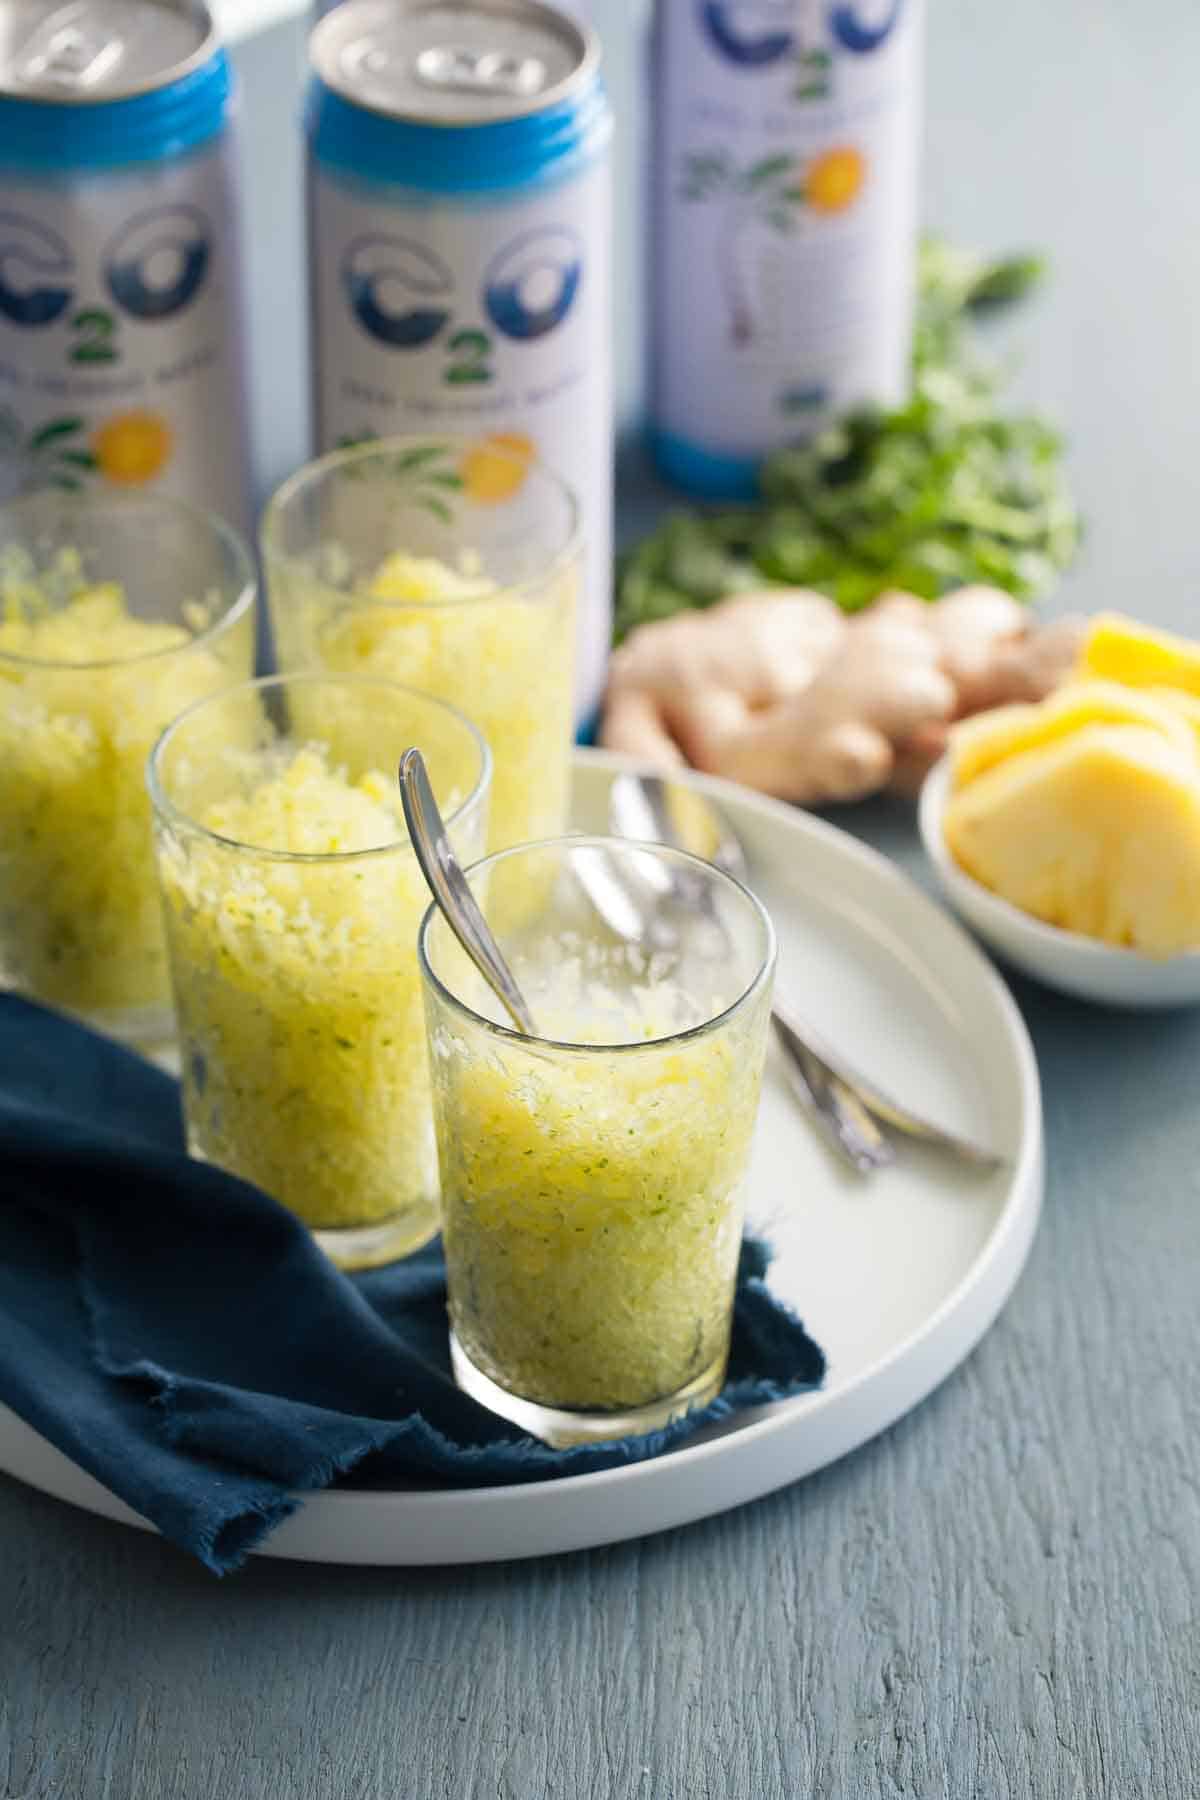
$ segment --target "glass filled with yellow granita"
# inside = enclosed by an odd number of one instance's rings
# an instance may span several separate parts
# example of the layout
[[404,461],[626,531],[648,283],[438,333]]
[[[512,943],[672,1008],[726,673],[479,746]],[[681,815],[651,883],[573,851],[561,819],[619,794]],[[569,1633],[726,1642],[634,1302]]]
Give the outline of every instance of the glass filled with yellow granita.
[[[533,1434],[558,1445],[652,1431],[719,1393],[727,1362],[743,1216],[743,1191],[759,1102],[775,960],[775,937],[767,913],[746,889],[710,865],[670,849],[579,836],[521,848],[485,860],[467,875],[530,1008],[539,1036],[517,1034],[464,957],[440,911],[426,913],[420,940],[440,1168],[453,1366],[459,1386]],[[619,892],[626,921],[620,935],[607,923]],[[515,914],[511,888],[537,897]],[[627,918],[640,913],[644,929],[630,941]]]
[[566,828],[569,788],[576,598],[581,578],[581,547],[575,498],[518,436],[377,440],[332,453],[301,470],[277,492],[264,514],[261,545],[277,662],[284,671],[307,669],[387,677],[440,697],[468,712],[491,746],[495,763],[490,811],[490,846],[493,850],[560,833]]
[[188,1142],[191,1152],[256,1184],[300,1217],[341,1267],[364,1267],[393,1260],[430,1239],[438,1225],[438,1181],[415,937],[428,897],[403,821],[397,765],[409,745],[421,747],[458,856],[467,862],[483,853],[491,755],[472,723],[446,704],[377,678],[300,675],[245,683],[197,704],[166,730],[149,763],[156,845],[176,1008]]
[[87,498],[50,490],[0,505],[0,980],[132,1042],[150,1043],[171,1034],[170,993],[145,779],[147,756],[165,725],[196,700],[253,672],[255,579],[250,554],[236,534],[212,516],[167,498]]

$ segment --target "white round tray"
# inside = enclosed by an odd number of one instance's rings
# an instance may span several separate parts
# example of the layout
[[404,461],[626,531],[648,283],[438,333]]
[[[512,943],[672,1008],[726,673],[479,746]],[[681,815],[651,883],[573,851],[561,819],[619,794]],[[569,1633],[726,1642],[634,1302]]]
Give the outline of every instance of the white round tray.
[[[611,1543],[687,1523],[765,1494],[832,1462],[882,1430],[919,1402],[959,1364],[990,1326],[1020,1274],[1036,1229],[1042,1191],[1042,1137],[1037,1067],[1023,1023],[1005,986],[962,930],[893,865],[838,830],[788,807],[707,777],[695,779],[727,813],[750,853],[755,887],[772,912],[781,940],[780,991],[855,1063],[921,1111],[990,1140],[1011,1159],[1002,1171],[980,1177],[946,1156],[905,1145],[895,1166],[864,1181],[835,1166],[792,1103],[777,1065],[769,1068],[750,1184],[750,1221],[775,1244],[771,1284],[795,1306],[830,1358],[827,1385],[818,1393],[741,1413],[650,1462],[563,1480],[471,1490],[337,1491],[314,1495],[265,1543],[261,1554],[322,1562],[409,1565],[500,1561]],[[6,1409],[0,1407],[0,1469],[67,1502],[130,1525],[152,1527]],[[604,829],[608,783],[622,760],[599,752],[577,754],[574,822],[583,829]]]

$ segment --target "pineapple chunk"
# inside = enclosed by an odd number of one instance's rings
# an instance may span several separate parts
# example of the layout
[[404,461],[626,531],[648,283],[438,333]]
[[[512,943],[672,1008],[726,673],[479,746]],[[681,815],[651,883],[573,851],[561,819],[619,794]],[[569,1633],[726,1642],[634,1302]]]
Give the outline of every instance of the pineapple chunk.
[[949,800],[944,817],[944,834],[952,855],[968,874],[1019,908],[1050,924],[1162,958],[1195,947],[1200,941],[1200,789],[1194,760],[1159,730],[1132,724],[1091,724],[1057,741],[1026,751],[988,770]]
[[1200,749],[1200,695],[1192,694],[1177,688],[1153,687],[1141,691],[1169,708],[1187,723],[1194,734]]
[[1009,758],[1066,738],[1090,724],[1131,724],[1158,731],[1183,754],[1195,757],[1200,749],[1200,701],[1196,701],[1196,717],[1189,720],[1166,693],[1139,692],[1108,681],[1079,681],[1066,686],[1040,704],[1014,704],[996,708],[956,726],[952,736],[951,762],[953,787],[960,788]]
[[1097,677],[1135,688],[1174,688],[1200,696],[1200,643],[1153,628],[1117,614],[1101,614],[1096,617],[1083,643],[1076,673],[1081,678]]

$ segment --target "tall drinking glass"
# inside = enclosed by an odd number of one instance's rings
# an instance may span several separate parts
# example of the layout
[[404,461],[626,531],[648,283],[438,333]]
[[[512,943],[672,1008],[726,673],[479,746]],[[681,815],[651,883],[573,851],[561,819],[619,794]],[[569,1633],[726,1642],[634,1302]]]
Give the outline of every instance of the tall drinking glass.
[[212,516],[165,497],[88,497],[49,490],[0,505],[0,977],[9,986],[78,1015],[128,1041],[151,1041],[171,1033],[170,994],[145,782],[146,757],[164,726],[198,698],[253,672],[255,579],[248,549],[231,529]]
[[158,860],[178,1020],[189,1149],[255,1183],[298,1214],[333,1259],[350,1268],[390,1261],[425,1242],[436,1230],[439,1194],[415,935],[428,897],[404,824],[395,769],[405,747],[421,746],[460,858],[482,853],[491,757],[473,725],[445,704],[390,683],[361,677],[296,676],[249,683],[209,698],[186,713],[162,736],[150,765]]
[[[725,1376],[743,1213],[743,1186],[759,1100],[775,957],[773,927],[759,903],[732,878],[681,852],[581,836],[522,848],[485,860],[468,875],[544,1036],[523,1038],[507,1025],[436,910],[427,912],[420,937],[439,1155],[454,1369],[460,1385],[496,1411],[554,1444],[650,1431],[716,1395]],[[639,950],[612,932],[591,895],[620,888],[654,915],[656,950]],[[510,888],[536,896],[510,930]]]
[[282,486],[266,509],[261,538],[276,653],[281,669],[367,674],[398,680],[463,708],[484,733],[495,759],[489,843],[496,850],[566,829],[572,728],[574,613],[581,576],[581,550],[575,497],[518,439],[441,438],[376,441],[339,451],[308,465]]

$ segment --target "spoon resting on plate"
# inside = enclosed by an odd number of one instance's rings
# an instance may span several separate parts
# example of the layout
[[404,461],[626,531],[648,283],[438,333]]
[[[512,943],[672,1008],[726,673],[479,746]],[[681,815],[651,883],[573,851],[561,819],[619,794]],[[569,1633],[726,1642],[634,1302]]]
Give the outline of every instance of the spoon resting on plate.
[[[792,1088],[824,1138],[842,1158],[864,1174],[891,1163],[896,1151],[880,1127],[944,1150],[982,1169],[1002,1166],[1005,1157],[967,1137],[945,1129],[899,1102],[830,1048],[806,1021],[801,1021],[788,1006],[777,1002],[771,1014],[775,1035],[783,1051]],[[616,835],[690,850],[747,885],[748,871],[745,851],[726,820],[697,789],[653,775],[626,773],[615,777],[610,793],[610,826]],[[654,864],[654,872],[675,887],[672,898],[701,900],[701,884],[693,897],[679,891],[687,875],[669,875]],[[662,948],[661,927],[657,926],[656,938]]]

